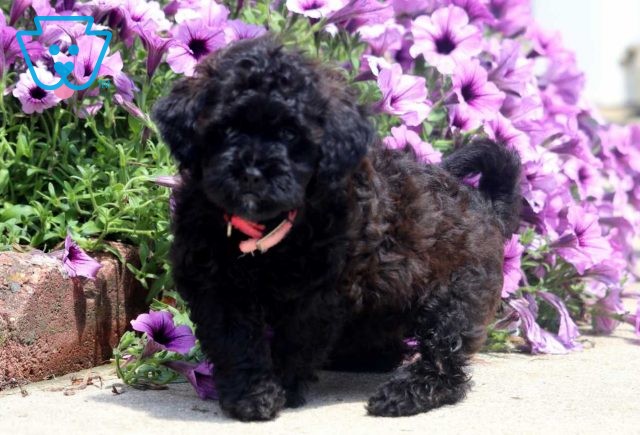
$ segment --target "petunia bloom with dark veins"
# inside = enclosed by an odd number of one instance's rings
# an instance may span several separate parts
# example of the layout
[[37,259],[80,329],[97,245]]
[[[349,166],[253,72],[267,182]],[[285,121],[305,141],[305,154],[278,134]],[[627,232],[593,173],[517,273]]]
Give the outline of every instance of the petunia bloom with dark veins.
[[586,211],[580,206],[575,205],[569,207],[566,216],[566,224],[567,228],[563,235],[575,236],[575,243],[570,246],[557,248],[558,254],[575,267],[579,274],[583,274],[585,270],[597,264],[610,257],[612,253],[611,246],[603,236],[601,228],[598,222],[598,215]]
[[165,363],[165,365],[184,376],[191,384],[200,398],[201,400],[211,399],[215,400],[219,398],[216,390],[213,376],[214,372],[213,365],[207,362],[202,362],[197,364],[184,361],[170,361]]
[[452,78],[453,91],[457,95],[461,111],[466,112],[475,127],[480,126],[483,121],[491,120],[495,118],[505,98],[505,94],[499,91],[495,84],[487,80],[487,73],[477,60],[473,60],[460,63],[456,68],[455,73]]
[[188,76],[192,76],[194,72],[195,67],[204,57],[226,45],[224,30],[222,27],[218,28],[209,27],[203,20],[188,20],[179,25],[175,39],[174,37],[175,44],[168,49],[167,62],[172,70],[177,73],[182,73]]
[[469,24],[469,18],[463,9],[456,6],[451,5],[437,10],[430,16],[421,16],[414,20],[411,28],[415,43],[410,49],[410,54],[415,58],[422,54],[428,64],[435,67],[441,74],[451,74],[458,63],[465,62],[481,52],[482,35],[478,28]]
[[378,75],[378,86],[382,93],[382,99],[377,105],[376,110],[398,116],[409,126],[415,126],[420,124],[428,115],[431,108],[431,103],[428,99],[425,78],[411,75],[403,74],[400,64],[394,64],[387,68],[382,68]]
[[133,329],[147,334],[148,339],[153,341],[158,344],[164,349],[183,354],[187,354],[195,345],[196,340],[190,327],[184,325],[176,326],[173,321],[173,317],[171,313],[164,311],[152,311],[139,315],[136,319],[131,321]]
[[522,277],[521,262],[521,257],[525,247],[519,243],[519,235],[514,235],[505,243],[504,252],[504,257],[503,270],[504,276],[502,292],[502,297],[504,298],[508,297],[519,288],[519,283]]
[[69,277],[73,278],[81,276],[91,280],[95,280],[97,274],[102,265],[91,257],[74,242],[69,232],[65,239],[64,249],[50,253],[50,255],[55,258],[61,260],[63,268]]
[[346,0],[287,0],[286,7],[292,12],[300,14],[312,19],[319,19],[326,17],[332,13],[337,11],[346,6],[347,2]]
[[[60,102],[60,98],[56,96],[54,92],[45,90],[39,87],[34,81],[30,73],[20,73],[19,80],[12,92],[13,96],[19,99],[23,111],[28,114],[36,112],[41,113],[47,109],[55,106]],[[43,67],[35,66],[34,69],[41,80],[46,84],[52,84],[55,80],[52,74]]]

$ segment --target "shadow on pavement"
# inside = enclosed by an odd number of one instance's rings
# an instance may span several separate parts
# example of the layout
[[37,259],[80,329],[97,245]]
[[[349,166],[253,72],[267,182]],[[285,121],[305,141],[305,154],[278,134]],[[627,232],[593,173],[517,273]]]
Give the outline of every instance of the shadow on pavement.
[[[90,399],[105,405],[113,405],[127,407],[133,410],[140,411],[159,419],[183,421],[202,421],[224,423],[234,423],[221,411],[216,401],[204,401],[198,398],[194,391],[188,383],[176,383],[169,385],[167,390],[150,390],[142,391],[127,387],[124,393],[117,395],[109,392],[109,387],[105,388],[105,394],[94,395]],[[385,374],[351,373],[343,373],[323,371],[319,373],[319,381],[310,384],[307,396],[307,404],[297,409],[285,409],[280,415],[296,414],[314,409],[361,402],[362,414],[365,415],[364,406],[368,398],[375,390],[376,386],[383,382],[389,375]]]

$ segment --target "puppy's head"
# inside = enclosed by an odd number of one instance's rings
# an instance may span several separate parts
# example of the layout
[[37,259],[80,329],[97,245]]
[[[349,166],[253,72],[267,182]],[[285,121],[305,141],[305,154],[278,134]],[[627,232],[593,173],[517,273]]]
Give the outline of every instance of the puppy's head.
[[196,69],[195,75],[177,82],[168,96],[160,100],[154,108],[153,117],[181,168],[189,171],[195,181],[200,183],[207,199],[227,212],[258,221],[274,218],[287,211],[302,206],[309,183],[331,185],[348,174],[363,157],[373,137],[373,128],[356,102],[357,97],[345,84],[341,74],[286,49],[270,36],[239,42],[203,61]]

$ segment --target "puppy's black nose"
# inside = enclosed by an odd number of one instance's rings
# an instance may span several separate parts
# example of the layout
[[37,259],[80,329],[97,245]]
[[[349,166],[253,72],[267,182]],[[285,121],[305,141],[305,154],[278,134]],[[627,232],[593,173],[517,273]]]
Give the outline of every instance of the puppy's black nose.
[[260,186],[263,184],[264,178],[262,173],[257,167],[252,166],[245,169],[244,175],[243,177],[243,181],[247,187],[255,188]]

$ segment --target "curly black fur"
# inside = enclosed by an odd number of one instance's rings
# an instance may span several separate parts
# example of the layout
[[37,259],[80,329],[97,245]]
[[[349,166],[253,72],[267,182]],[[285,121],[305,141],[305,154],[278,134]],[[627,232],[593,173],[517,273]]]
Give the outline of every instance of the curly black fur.
[[[374,137],[373,128],[340,74],[283,47],[270,37],[236,44],[201,63],[194,77],[181,80],[154,109],[154,118],[178,162],[185,183],[177,192],[171,257],[177,289],[188,303],[203,350],[215,366],[221,408],[240,420],[272,420],[284,406],[302,406],[305,386],[320,366],[349,370],[398,370],[374,395],[366,406],[370,414],[394,416],[416,414],[463,398],[469,381],[465,369],[469,357],[485,340],[485,326],[494,314],[502,285],[503,242],[517,213],[519,161],[494,144],[479,142],[455,152],[442,167],[420,164],[411,150],[395,151],[384,149]],[[248,237],[236,231],[227,239],[224,215],[229,212],[273,227],[294,207],[299,212],[292,229],[283,241],[264,254],[241,256],[237,244]],[[419,357],[397,369],[405,357],[405,337],[417,337]],[[458,180],[472,172],[483,173],[479,193]],[[267,324],[273,329],[273,339],[265,338]]]

